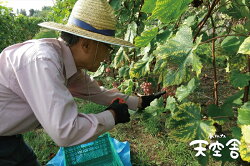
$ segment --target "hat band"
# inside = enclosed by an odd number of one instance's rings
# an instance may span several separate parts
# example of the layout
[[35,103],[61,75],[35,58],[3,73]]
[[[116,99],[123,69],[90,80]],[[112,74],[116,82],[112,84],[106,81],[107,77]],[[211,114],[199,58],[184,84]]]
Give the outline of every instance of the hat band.
[[89,24],[81,20],[77,19],[73,17],[70,17],[68,21],[68,22],[81,28],[89,31],[101,34],[107,36],[115,36],[115,30],[100,30],[95,28]]

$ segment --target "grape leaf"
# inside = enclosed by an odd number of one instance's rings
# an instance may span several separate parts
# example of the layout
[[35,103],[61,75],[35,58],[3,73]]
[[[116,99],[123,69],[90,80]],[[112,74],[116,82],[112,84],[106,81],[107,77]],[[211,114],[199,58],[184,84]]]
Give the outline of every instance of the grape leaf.
[[213,121],[211,120],[202,120],[201,117],[201,108],[199,105],[189,102],[181,105],[180,105],[170,121],[170,127],[173,127],[173,129],[170,133],[171,136],[177,140],[185,142],[196,140],[207,140],[209,139],[209,135],[214,135],[216,130],[214,126],[213,125]]
[[[233,116],[233,112],[232,109],[225,109],[222,107],[218,107],[218,106],[214,104],[210,104],[208,107],[208,116],[212,118],[216,118],[216,120],[222,120],[224,121],[229,119],[227,118],[223,118],[224,116],[228,117],[232,117]],[[217,117],[221,117],[222,118],[217,118]]]
[[250,144],[250,125],[243,125],[241,126],[242,136],[243,138],[247,144]]
[[241,130],[242,129],[237,126],[231,128],[233,138],[240,140],[242,136]]
[[150,107],[149,105],[145,110],[145,112],[149,113],[154,116],[155,116],[165,111],[163,99],[162,97],[158,99],[156,99],[150,103]]
[[231,75],[230,81],[233,86],[236,87],[244,87],[248,85],[250,80],[250,75],[241,73],[238,71],[233,71]]
[[121,2],[120,0],[112,0],[110,3],[110,4],[114,10],[118,10],[122,7]]
[[158,32],[158,28],[157,27],[143,32],[142,32],[141,36],[136,37],[135,40],[135,45],[138,47],[143,47],[147,46],[154,37],[156,37],[156,36]]
[[177,106],[177,104],[175,98],[171,96],[170,95],[167,99],[166,103],[167,103],[165,108],[168,110],[170,110],[172,115],[173,115],[175,110]]
[[250,54],[250,37],[248,37],[248,39],[247,37],[241,45],[239,49],[238,53],[246,54]]
[[139,60],[138,62],[134,64],[132,68],[131,68],[129,73],[131,78],[138,78],[144,76],[148,73],[150,72],[150,62],[155,58],[152,56],[144,56],[143,59]]
[[182,84],[182,86],[177,88],[176,92],[176,96],[180,102],[184,99],[191,93],[195,90],[196,86],[195,79],[196,78],[191,79],[187,85],[188,86],[183,86]]
[[120,91],[122,91],[126,94],[131,95],[133,92],[133,88],[134,84],[133,80],[129,79],[127,80],[125,80],[118,88],[122,90]]
[[172,0],[157,0],[156,5],[152,13],[152,16],[148,18],[150,19],[154,19],[156,18],[158,19],[164,23],[169,23],[174,21],[180,17],[183,12],[185,12],[188,7],[189,3],[193,1],[191,0],[178,0],[180,1]]
[[190,27],[184,26],[179,30],[174,37],[170,38],[166,43],[158,46],[154,53],[157,57],[159,59],[165,59],[170,62],[167,63],[176,64],[178,68],[174,70],[168,70],[167,74],[165,77],[164,84],[165,86],[174,85],[178,85],[182,83],[182,82],[186,82],[189,78],[188,74],[190,69],[189,68],[191,65],[192,69],[192,70],[196,72],[197,76],[201,73],[202,65],[201,61],[197,55],[193,53],[196,49],[201,41],[201,37],[197,39],[197,43],[193,44],[192,39],[192,32]]
[[119,69],[118,71],[119,77],[126,78],[124,79],[129,78],[129,70],[130,70],[129,66],[124,66],[120,68]]
[[243,106],[238,109],[238,124],[243,125],[250,125],[250,101],[248,102],[243,105]]
[[137,25],[134,21],[132,22],[128,25],[127,31],[124,38],[125,40],[130,42],[133,43],[134,39],[137,34],[136,35],[137,31]]
[[147,13],[152,13],[152,12],[154,9],[156,5],[156,1],[158,0],[145,0],[143,5],[141,11]]
[[242,136],[240,143],[241,142],[239,149],[240,155],[243,161],[245,161],[250,162],[250,144],[246,143],[246,142]]
[[244,41],[245,37],[239,36],[229,36],[227,37],[222,41],[221,45],[224,50],[229,53],[233,53],[233,54],[237,53],[238,50],[242,42]]
[[112,64],[115,69],[119,68],[119,67],[123,66],[123,62],[125,59],[124,55],[123,54],[125,53],[123,47],[119,47],[121,48],[117,51],[116,56],[115,56]]

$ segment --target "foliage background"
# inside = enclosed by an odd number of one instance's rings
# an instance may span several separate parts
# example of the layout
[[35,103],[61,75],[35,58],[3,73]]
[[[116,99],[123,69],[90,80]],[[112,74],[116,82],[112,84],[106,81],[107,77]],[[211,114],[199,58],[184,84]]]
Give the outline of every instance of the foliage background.
[[[143,121],[146,128],[151,133],[161,133],[170,138],[187,144],[196,139],[206,140],[211,143],[217,140],[212,140],[207,136],[224,133],[229,138],[236,138],[241,141],[240,150],[240,158],[235,162],[245,166],[250,160],[250,140],[248,136],[250,128],[250,105],[249,101],[250,63],[250,11],[250,1],[246,0],[147,0],[109,0],[117,18],[117,31],[116,36],[134,43],[138,48],[121,48],[115,47],[110,59],[110,63],[103,64],[93,76],[105,86],[110,88],[117,86],[120,91],[129,94],[145,94],[145,90],[139,86],[144,82],[151,82],[151,94],[166,88],[168,93],[166,97],[153,101],[150,106],[139,116],[140,121]],[[14,17],[9,9],[1,7],[2,11],[0,20],[3,31],[0,35],[1,41],[1,49],[11,44],[29,39],[38,31],[36,24],[42,19],[20,16]],[[57,0],[55,5],[43,20],[66,23],[69,15],[76,0]],[[228,151],[223,151],[223,158],[214,158],[210,150],[206,156],[196,158],[201,165],[209,165],[209,161],[218,160],[222,166],[231,161]],[[110,86],[109,82],[116,83]],[[59,35],[52,32],[54,36]],[[112,70],[104,70],[108,68]]]

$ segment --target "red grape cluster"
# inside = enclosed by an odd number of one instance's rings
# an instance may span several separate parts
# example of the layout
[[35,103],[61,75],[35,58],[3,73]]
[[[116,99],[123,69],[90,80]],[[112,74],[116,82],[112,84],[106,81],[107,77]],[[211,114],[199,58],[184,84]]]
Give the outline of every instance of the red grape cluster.
[[117,82],[113,82],[112,84],[113,88],[118,88],[119,84]]
[[176,87],[174,86],[167,86],[169,87],[165,87],[160,90],[162,91],[166,91],[166,94],[163,95],[164,100],[165,99],[169,96],[174,96],[176,91]]
[[143,82],[140,86],[145,94],[145,95],[149,95],[153,94],[152,83],[148,82]]

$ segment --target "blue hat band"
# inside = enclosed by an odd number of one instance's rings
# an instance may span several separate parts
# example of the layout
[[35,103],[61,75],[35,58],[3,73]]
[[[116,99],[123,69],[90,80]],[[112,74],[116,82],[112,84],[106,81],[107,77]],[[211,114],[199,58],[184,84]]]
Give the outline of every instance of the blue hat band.
[[68,22],[81,28],[95,33],[101,34],[107,36],[115,36],[115,30],[100,30],[95,28],[89,24],[81,20],[77,19],[73,17],[70,17],[68,21]]

